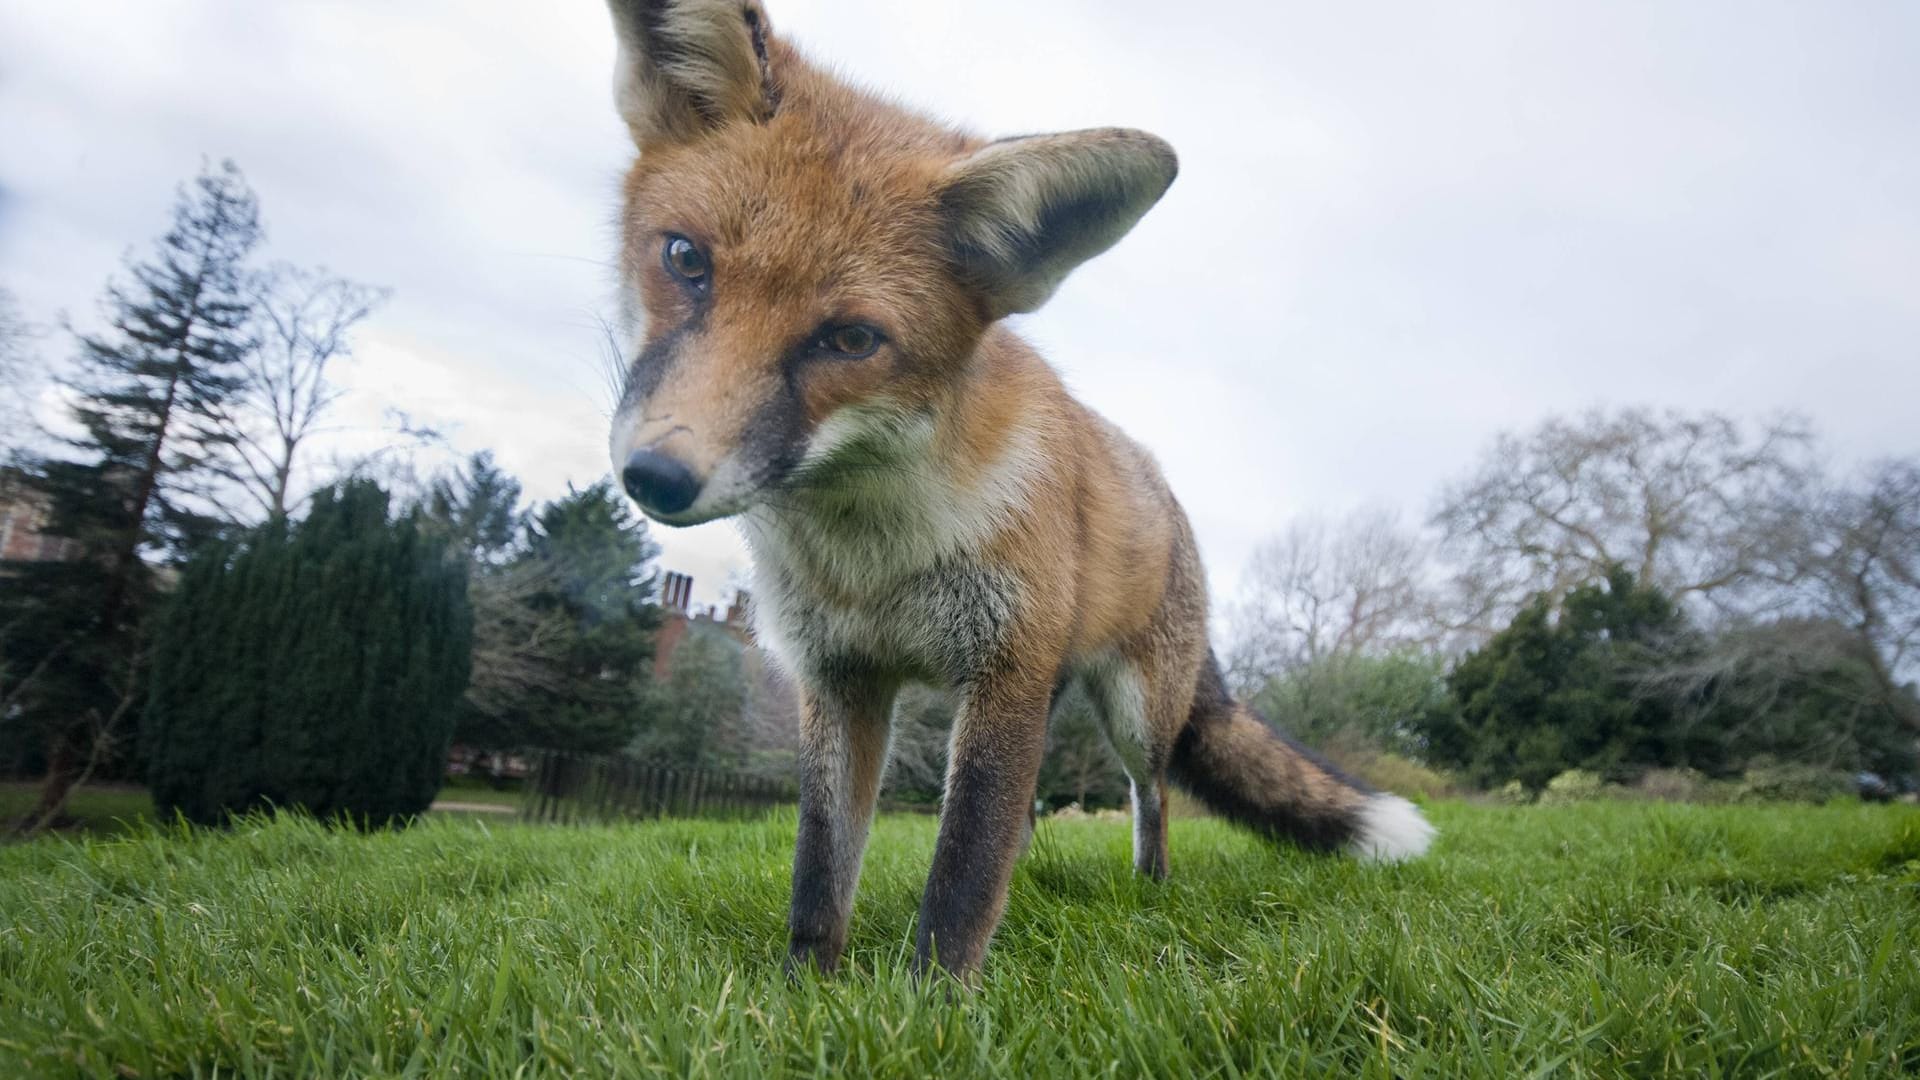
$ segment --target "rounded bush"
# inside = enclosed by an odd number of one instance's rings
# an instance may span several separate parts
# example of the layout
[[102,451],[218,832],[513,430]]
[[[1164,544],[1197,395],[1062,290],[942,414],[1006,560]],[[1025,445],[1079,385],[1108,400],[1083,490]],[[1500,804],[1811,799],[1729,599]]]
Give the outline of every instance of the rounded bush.
[[421,532],[413,515],[389,519],[387,494],[372,482],[356,481],[317,494],[308,518],[295,525],[278,520],[189,561],[157,629],[145,721],[150,784],[159,812],[211,824],[260,805],[303,808],[320,817],[346,816],[361,822],[386,823],[426,810],[441,782],[458,703],[469,676],[471,625],[464,569]]
[[1601,776],[1595,772],[1579,769],[1568,769],[1552,777],[1541,794],[1539,802],[1544,805],[1555,805],[1587,801],[1599,798],[1606,794],[1606,787]]

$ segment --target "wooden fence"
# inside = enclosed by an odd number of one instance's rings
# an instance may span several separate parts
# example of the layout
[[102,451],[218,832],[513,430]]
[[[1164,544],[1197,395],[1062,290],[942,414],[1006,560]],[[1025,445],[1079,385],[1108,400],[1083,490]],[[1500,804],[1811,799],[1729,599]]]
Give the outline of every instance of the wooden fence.
[[667,767],[624,756],[593,755],[547,750],[528,752],[529,770],[522,807],[523,819],[540,822],[571,823],[661,817],[745,817],[797,801],[791,784],[713,770]]

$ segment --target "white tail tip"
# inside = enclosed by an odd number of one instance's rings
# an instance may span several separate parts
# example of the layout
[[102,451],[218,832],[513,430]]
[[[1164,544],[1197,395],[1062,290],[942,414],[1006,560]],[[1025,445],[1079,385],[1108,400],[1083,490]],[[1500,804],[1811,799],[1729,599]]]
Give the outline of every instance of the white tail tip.
[[1349,844],[1349,850],[1363,862],[1396,862],[1420,856],[1428,849],[1436,832],[1417,807],[1404,798],[1389,794],[1377,794],[1369,798],[1359,812],[1359,833]]

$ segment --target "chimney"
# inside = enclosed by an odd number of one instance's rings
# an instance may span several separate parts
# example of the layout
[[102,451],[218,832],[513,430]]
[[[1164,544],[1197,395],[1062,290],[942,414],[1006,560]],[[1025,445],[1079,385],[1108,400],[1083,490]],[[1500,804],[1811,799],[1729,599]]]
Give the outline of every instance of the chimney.
[[686,614],[690,603],[692,579],[688,574],[669,571],[664,574],[662,584],[661,603],[664,608]]

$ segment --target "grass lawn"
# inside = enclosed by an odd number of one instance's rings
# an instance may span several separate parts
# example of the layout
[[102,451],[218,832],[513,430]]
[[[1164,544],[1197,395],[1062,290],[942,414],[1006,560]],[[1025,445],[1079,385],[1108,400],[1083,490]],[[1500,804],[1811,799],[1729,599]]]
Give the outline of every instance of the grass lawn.
[[[154,817],[153,799],[146,788],[126,785],[89,785],[78,788],[70,795],[66,812],[69,820],[61,831],[109,834],[146,826]],[[482,782],[448,781],[436,796],[436,801],[519,809],[522,795],[518,790],[497,790]],[[40,788],[37,781],[0,781],[0,831],[27,813],[36,804]],[[445,811],[448,816],[465,817],[474,816],[463,810]],[[498,822],[499,815],[488,814],[488,820]]]
[[1566,808],[1433,807],[1444,836],[1430,858],[1388,869],[1274,850],[1209,819],[1174,822],[1174,881],[1157,886],[1130,877],[1126,824],[1093,820],[1047,823],[1022,868],[980,992],[951,1001],[908,980],[912,919],[935,832],[932,818],[895,815],[877,825],[845,975],[789,987],[781,973],[792,813],[754,824],[680,822],[577,829],[441,819],[396,834],[338,834],[296,818],[188,835],[142,829],[113,838],[47,839],[0,850],[0,1076],[505,1075],[1194,1076],[1887,1075],[1920,1068],[1920,816],[1908,807],[1749,808],[1600,803]]
[[484,781],[461,777],[448,779],[437,793],[436,800],[458,803],[503,806],[519,809],[522,801],[522,792],[517,788],[497,789]]
[[[111,833],[141,826],[152,819],[154,811],[151,795],[144,787],[117,785],[89,785],[77,789],[70,795],[66,811],[74,829],[96,833]],[[37,804],[40,787],[37,781],[0,781],[0,830],[22,817]]]

